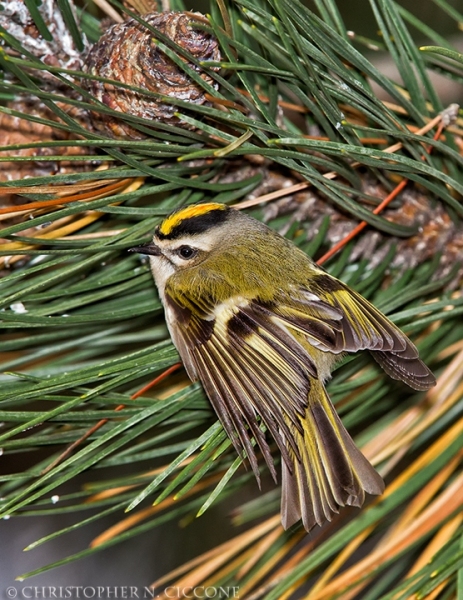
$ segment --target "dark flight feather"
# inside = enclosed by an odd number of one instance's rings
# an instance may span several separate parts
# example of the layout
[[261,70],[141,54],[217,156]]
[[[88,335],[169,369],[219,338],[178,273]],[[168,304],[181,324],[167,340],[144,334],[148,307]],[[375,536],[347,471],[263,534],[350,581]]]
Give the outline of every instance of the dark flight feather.
[[[418,349],[396,326],[362,296],[340,283],[328,298],[320,297],[319,301],[315,300],[315,294],[303,289],[291,296],[283,294],[277,301],[277,317],[291,329],[306,334],[308,342],[323,351],[338,354],[345,351],[352,352],[360,350],[369,350],[375,359],[391,377],[402,381],[414,389],[421,390],[430,389],[435,383],[435,377],[419,357]],[[307,305],[306,297],[310,297],[310,309]],[[318,289],[322,294],[328,291]]]

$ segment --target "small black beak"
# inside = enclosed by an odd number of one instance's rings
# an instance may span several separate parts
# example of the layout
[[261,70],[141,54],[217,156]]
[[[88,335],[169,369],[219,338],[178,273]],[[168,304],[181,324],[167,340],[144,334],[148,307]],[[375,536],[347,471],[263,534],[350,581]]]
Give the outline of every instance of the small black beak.
[[162,254],[160,248],[150,241],[149,243],[139,246],[128,249],[129,252],[134,252],[139,253],[145,255],[159,256]]

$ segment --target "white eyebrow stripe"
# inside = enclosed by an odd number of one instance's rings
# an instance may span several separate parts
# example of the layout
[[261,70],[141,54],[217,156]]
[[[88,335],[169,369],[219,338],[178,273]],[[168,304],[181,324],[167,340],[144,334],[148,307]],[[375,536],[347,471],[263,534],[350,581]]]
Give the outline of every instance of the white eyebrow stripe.
[[192,247],[192,248],[204,251],[210,251],[212,247],[213,243],[211,239],[209,239],[207,235],[203,234],[200,236],[185,235],[174,240],[162,239],[158,239],[155,235],[155,244],[162,250],[167,250],[174,252],[182,246],[187,245]]

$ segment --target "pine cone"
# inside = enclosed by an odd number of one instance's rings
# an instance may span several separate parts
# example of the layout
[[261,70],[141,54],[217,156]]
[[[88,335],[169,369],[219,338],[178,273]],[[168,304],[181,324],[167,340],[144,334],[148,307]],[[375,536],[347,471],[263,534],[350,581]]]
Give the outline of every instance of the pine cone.
[[[129,19],[123,23],[112,26],[91,49],[86,59],[85,70],[91,74],[118,81],[167,96],[196,104],[203,104],[206,100],[204,90],[190,79],[184,71],[159,50],[152,32],[134,19]],[[154,97],[93,80],[85,80],[84,85],[96,98],[113,110],[155,121],[166,123],[173,123],[188,127],[173,115],[179,109]],[[149,14],[144,16],[145,21],[200,60],[219,61],[220,57],[217,40],[207,33],[194,27],[194,15],[199,13],[166,12]],[[108,115],[93,113],[93,125],[96,130],[116,138],[122,137],[134,139],[142,139],[147,136],[120,120]],[[189,66],[199,72],[202,79],[213,86],[213,80],[196,66],[188,62]]]

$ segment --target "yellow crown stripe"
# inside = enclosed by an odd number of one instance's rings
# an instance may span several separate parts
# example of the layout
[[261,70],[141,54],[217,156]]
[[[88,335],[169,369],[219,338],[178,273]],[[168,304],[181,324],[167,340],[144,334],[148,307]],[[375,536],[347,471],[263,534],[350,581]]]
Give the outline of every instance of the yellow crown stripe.
[[227,206],[219,203],[205,203],[203,204],[191,205],[172,214],[165,219],[160,226],[159,230],[162,235],[169,235],[175,227],[183,221],[195,217],[203,215],[215,210],[225,210]]

